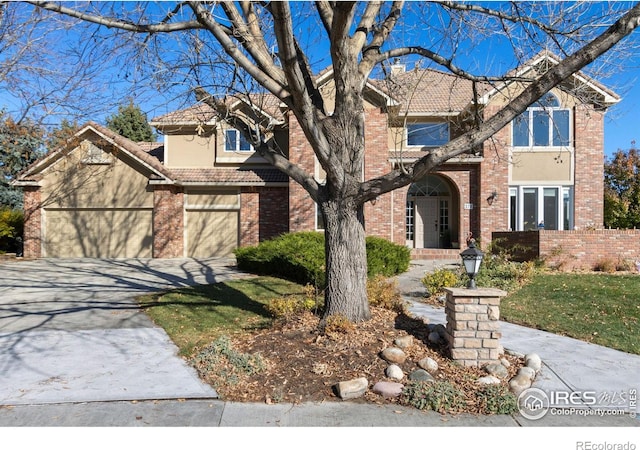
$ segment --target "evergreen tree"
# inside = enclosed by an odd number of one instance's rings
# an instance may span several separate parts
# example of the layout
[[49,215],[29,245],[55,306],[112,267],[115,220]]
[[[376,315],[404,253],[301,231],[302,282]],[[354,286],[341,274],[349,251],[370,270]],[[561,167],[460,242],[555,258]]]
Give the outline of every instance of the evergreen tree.
[[28,120],[17,123],[3,111],[0,111],[0,208],[5,207],[12,209],[22,209],[22,190],[10,186],[10,182],[33,161],[43,154],[44,130],[36,124]]
[[127,105],[122,105],[118,107],[118,112],[107,119],[107,127],[113,131],[135,142],[150,141],[155,141],[155,136],[147,120],[146,114],[136,105],[131,102]]

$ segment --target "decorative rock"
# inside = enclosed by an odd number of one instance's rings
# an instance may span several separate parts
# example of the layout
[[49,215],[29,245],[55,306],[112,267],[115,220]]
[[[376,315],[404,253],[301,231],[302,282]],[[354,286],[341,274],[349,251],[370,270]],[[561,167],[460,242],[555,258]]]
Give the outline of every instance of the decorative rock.
[[405,335],[407,336],[400,337],[394,340],[394,345],[395,345],[401,349],[405,349],[411,347],[413,344],[413,336],[409,335]]
[[433,359],[429,357],[426,357],[417,362],[417,365],[431,374],[437,372],[438,368],[438,363]]
[[527,377],[523,375],[516,375],[509,381],[509,385],[512,392],[517,396],[523,391],[531,386],[531,380]]
[[405,361],[407,357],[405,353],[401,349],[393,347],[385,348],[381,353],[381,357],[389,363],[396,364],[401,364]]
[[442,343],[442,339],[439,333],[435,331],[432,331],[428,336],[428,341],[433,344],[440,344]]
[[340,398],[344,400],[358,398],[364,395],[368,388],[368,380],[363,377],[356,379],[340,382],[335,386],[337,394]]
[[386,368],[385,373],[387,377],[392,379],[399,380],[403,379],[404,377],[404,373],[401,368],[397,365],[395,364],[391,364]]
[[511,350],[505,350],[505,353],[509,355],[513,356],[517,358],[524,358],[525,356],[524,354]]
[[535,379],[536,373],[534,369],[530,367],[524,366],[526,367],[521,367],[518,371],[517,375],[522,375],[528,378],[532,381]]
[[477,382],[479,384],[486,385],[499,384],[502,382],[497,377],[489,375],[490,376],[485,376],[478,379]]
[[500,362],[505,368],[509,368],[511,365],[511,364],[506,358],[502,358],[501,357]]
[[500,363],[492,363],[484,367],[484,369],[487,373],[496,377],[504,379],[508,377],[509,373],[506,367]]
[[375,384],[372,389],[374,393],[381,395],[385,398],[397,397],[401,394],[404,387],[403,384],[394,382],[380,381]]
[[541,359],[537,354],[533,353],[531,354],[527,354],[525,357],[525,365],[528,367],[532,368],[536,373],[540,371],[542,362],[541,363]]
[[409,375],[409,379],[412,381],[433,382],[435,382],[435,378],[425,370],[421,369],[418,369],[414,371]]

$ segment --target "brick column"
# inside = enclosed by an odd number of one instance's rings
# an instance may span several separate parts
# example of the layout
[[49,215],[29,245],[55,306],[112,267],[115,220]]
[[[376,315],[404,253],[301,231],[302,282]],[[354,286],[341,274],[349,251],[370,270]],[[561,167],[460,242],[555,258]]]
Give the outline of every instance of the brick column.
[[41,192],[39,187],[27,186],[23,188],[24,198],[23,202],[24,208],[24,221],[23,244],[23,256],[26,258],[40,258],[42,255],[42,220],[41,197]]
[[153,235],[153,258],[172,258],[183,257],[184,253],[184,195],[182,189],[174,186],[166,185],[156,185],[154,189]]
[[[483,162],[481,163],[478,184],[478,189],[475,194],[474,208],[478,216],[480,229],[477,234],[472,223],[471,229],[475,238],[480,238],[481,247],[486,248],[491,240],[491,232],[496,231],[507,231],[509,224],[508,208],[509,202],[509,150],[511,127],[510,123],[483,144]],[[485,119],[489,118],[496,114],[501,108],[497,106],[488,106],[485,110]],[[494,191],[499,195],[489,206],[487,199]]]
[[447,340],[451,358],[464,366],[481,366],[487,363],[496,362],[500,355],[499,308],[500,301],[507,293],[498,289],[486,288],[471,289],[455,288],[446,288],[447,299],[445,309],[447,320]]
[[574,203],[575,212],[574,223],[576,228],[582,230],[592,228],[603,229],[604,205],[604,185],[602,181],[604,168],[604,113],[596,111],[592,105],[579,105],[574,110],[575,118],[574,122],[575,150],[575,170]]
[[247,187],[242,189],[240,204],[240,246],[250,246],[259,244],[260,226],[260,219],[259,215],[260,207],[260,195],[257,187]]
[[[289,229],[291,232],[315,230],[316,222],[316,214],[315,203],[305,189],[292,179],[289,180]],[[302,129],[293,114],[289,112],[289,160],[293,163],[299,166],[308,173],[314,174],[315,170],[315,154],[310,146]]]
[[[387,115],[378,108],[367,108],[366,113],[364,171],[364,179],[367,180],[379,177],[387,173],[392,169],[389,160],[388,133],[389,135]],[[375,236],[390,240],[395,238],[395,233],[392,233],[393,221],[392,216],[393,212],[392,197],[394,197],[390,192],[379,196],[374,202],[367,202],[364,207],[366,235]],[[404,222],[403,220],[401,231],[402,239],[400,243],[404,244]],[[403,207],[403,215],[405,200],[397,202]]]

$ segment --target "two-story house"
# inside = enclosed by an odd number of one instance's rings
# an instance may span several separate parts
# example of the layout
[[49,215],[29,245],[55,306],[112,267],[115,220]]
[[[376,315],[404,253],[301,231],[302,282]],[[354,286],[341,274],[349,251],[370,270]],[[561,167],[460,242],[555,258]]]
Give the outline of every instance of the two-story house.
[[[322,219],[306,191],[259,157],[238,131],[231,128],[206,105],[201,104],[153,119],[150,123],[163,135],[163,143],[134,143],[97,124],[88,122],[64,147],[56,149],[29,167],[15,184],[24,187],[26,215],[24,253],[27,257],[208,257],[229,255],[236,246],[253,244],[284,232],[322,229]],[[549,230],[571,230],[603,225],[603,120],[606,109],[620,98],[598,82],[578,73],[539,100],[482,146],[444,164],[439,170],[404,188],[385,194],[365,206],[366,232],[411,247],[415,257],[456,257],[470,233],[488,243],[494,231]],[[422,157],[427,150],[442,145],[497,111],[523,86],[515,82],[496,85],[473,85],[470,81],[430,69],[405,70],[398,64],[386,80],[371,81],[366,88],[365,180]],[[270,138],[292,162],[299,164],[321,181],[324,175],[293,115],[268,94],[229,99],[229,107],[270,127]],[[542,53],[520,69],[521,79],[534,74],[539,67],[558,62],[553,55]],[[329,69],[316,80],[331,107],[333,80]]]

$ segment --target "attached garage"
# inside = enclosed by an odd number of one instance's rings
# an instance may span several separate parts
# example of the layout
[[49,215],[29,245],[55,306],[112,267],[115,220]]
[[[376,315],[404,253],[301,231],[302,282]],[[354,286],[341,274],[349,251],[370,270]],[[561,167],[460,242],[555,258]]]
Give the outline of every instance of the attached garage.
[[[154,191],[148,184],[151,177],[159,177],[158,171],[142,159],[147,157],[136,149],[127,150],[117,144],[118,136],[101,135],[91,125],[68,151],[52,154],[49,160],[45,159],[37,177],[41,206],[40,221],[40,236],[41,256],[47,257],[94,258],[153,258],[154,206]],[[130,142],[122,142],[132,146]]]
[[43,243],[44,247],[44,254],[48,257],[84,257],[107,258],[152,258],[152,210],[136,209],[101,209],[45,210],[43,215],[44,223]]
[[186,227],[185,232],[187,257],[202,258],[216,256],[229,256],[238,245],[239,215],[240,204],[238,189],[201,190],[189,190],[185,192]]

